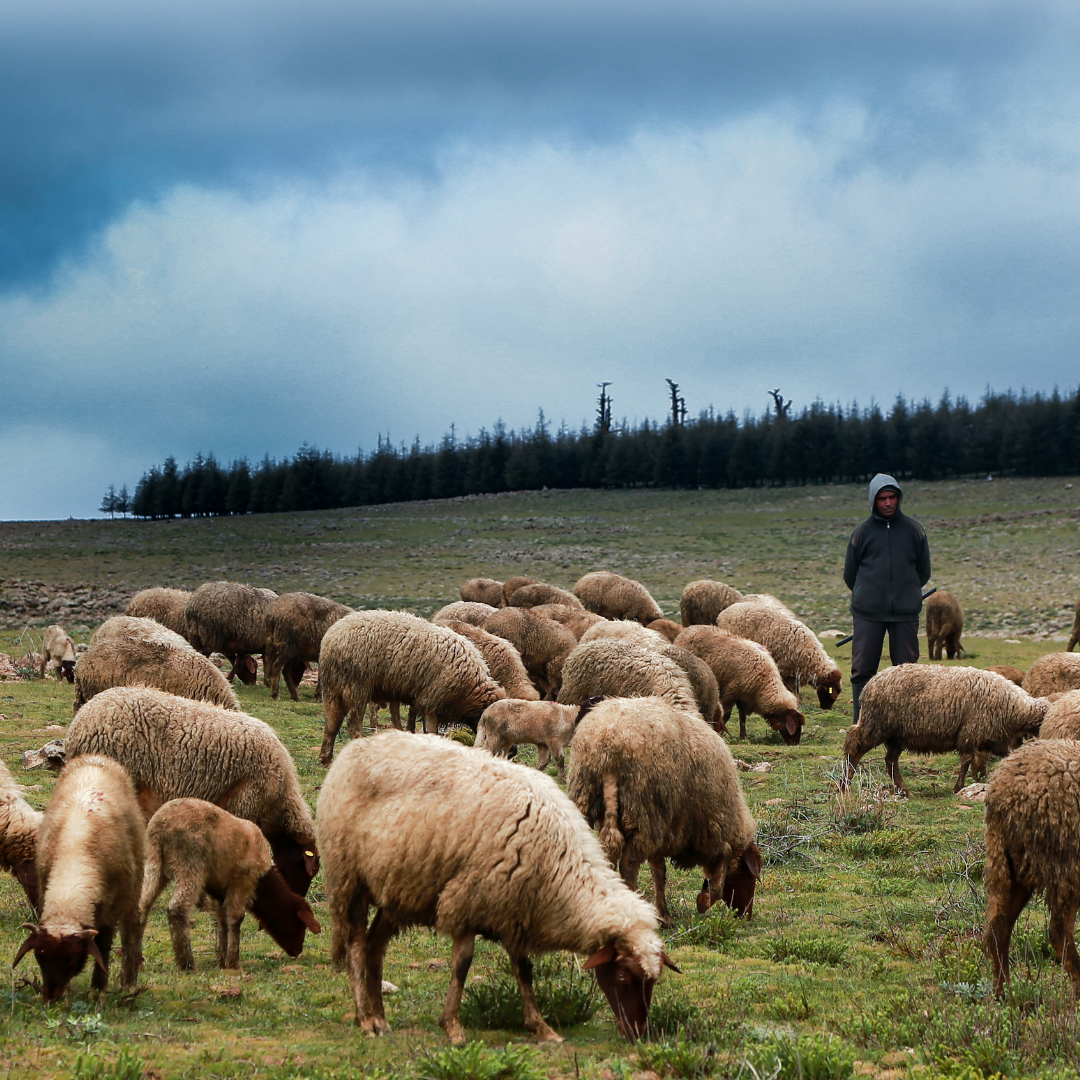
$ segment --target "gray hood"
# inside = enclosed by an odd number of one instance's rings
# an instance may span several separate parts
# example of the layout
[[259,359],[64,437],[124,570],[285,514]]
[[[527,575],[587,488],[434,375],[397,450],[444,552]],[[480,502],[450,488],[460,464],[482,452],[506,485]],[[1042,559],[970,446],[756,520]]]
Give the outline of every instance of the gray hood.
[[873,513],[876,496],[884,487],[892,487],[897,491],[900,497],[900,505],[902,506],[903,493],[901,485],[897,482],[895,478],[888,474],[878,473],[872,479],[869,486],[869,499],[871,510]]

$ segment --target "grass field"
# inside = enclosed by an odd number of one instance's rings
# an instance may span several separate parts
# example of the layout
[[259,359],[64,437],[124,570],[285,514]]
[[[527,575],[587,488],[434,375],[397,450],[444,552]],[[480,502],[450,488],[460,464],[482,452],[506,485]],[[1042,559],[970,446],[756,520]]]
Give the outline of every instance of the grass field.
[[[479,946],[463,1018],[476,1044],[451,1054],[436,1023],[448,982],[449,944],[426,931],[412,930],[390,944],[386,975],[400,990],[387,999],[392,1035],[367,1041],[353,1029],[345,977],[330,970],[326,932],[296,960],[285,959],[253,925],[244,925],[242,977],[213,970],[211,922],[199,915],[196,928],[198,974],[175,972],[161,902],[151,917],[138,996],[110,994],[100,1014],[87,1007],[88,974],[77,978],[69,1005],[46,1010],[28,982],[37,972],[31,957],[8,976],[0,1002],[0,1070],[13,1077],[423,1076],[458,1077],[784,1076],[988,1076],[1075,1075],[1080,1056],[1075,1008],[1047,943],[1044,907],[1032,904],[1017,927],[1013,992],[1000,1004],[986,998],[989,969],[977,946],[982,927],[982,810],[951,795],[958,758],[903,759],[913,798],[897,802],[884,786],[880,751],[870,755],[853,800],[841,804],[834,788],[851,703],[846,689],[835,711],[821,712],[813,694],[803,695],[808,727],[799,747],[787,748],[755,717],[747,740],[731,743],[736,757],[772,770],[742,774],[767,861],[751,921],[692,914],[700,873],[672,871],[668,890],[677,925],[664,936],[682,975],[667,974],[654,999],[654,1037],[633,1049],[619,1039],[605,1002],[581,1000],[588,985],[565,958],[546,966],[550,1019],[567,1037],[559,1047],[534,1048],[520,1025],[498,947]],[[827,487],[743,492],[545,492],[304,515],[162,523],[86,522],[0,524],[4,579],[54,582],[74,597],[128,594],[149,584],[191,585],[227,576],[279,589],[305,588],[360,605],[407,605],[423,615],[452,598],[463,577],[523,572],[567,586],[588,569],[612,568],[644,580],[670,614],[684,582],[706,574],[782,596],[817,630],[849,626],[840,572],[846,535],[867,510],[861,488]],[[968,663],[1028,665],[1066,633],[1080,585],[1080,490],[1057,481],[910,484],[905,506],[929,528],[937,583],[961,595],[968,612]],[[70,722],[72,687],[48,683],[0,683],[0,752],[36,806],[44,807],[54,779],[21,769],[21,752],[50,738],[47,726]],[[308,691],[301,703],[273,702],[260,686],[238,689],[246,710],[272,724],[293,754],[312,804],[324,774],[316,759],[322,716]],[[13,877],[0,876],[0,955],[14,956],[29,912]],[[63,622],[85,638],[95,623],[77,603],[32,623]],[[22,619],[9,617],[0,648],[18,657],[26,648]],[[320,914],[321,887],[317,879],[310,895]]]

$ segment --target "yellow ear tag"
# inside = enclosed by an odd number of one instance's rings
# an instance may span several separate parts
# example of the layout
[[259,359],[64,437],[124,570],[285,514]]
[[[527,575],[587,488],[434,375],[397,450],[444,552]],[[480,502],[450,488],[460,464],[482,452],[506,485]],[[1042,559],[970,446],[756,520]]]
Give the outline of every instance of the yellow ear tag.
[[314,852],[309,850],[305,850],[305,855],[309,857],[314,857]]

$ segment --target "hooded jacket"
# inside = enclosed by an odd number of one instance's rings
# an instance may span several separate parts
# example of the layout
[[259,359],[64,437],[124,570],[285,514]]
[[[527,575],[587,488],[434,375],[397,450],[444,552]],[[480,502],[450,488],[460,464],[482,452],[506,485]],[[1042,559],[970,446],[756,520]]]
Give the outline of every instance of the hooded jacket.
[[[845,560],[844,579],[852,593],[850,610],[854,617],[877,622],[902,622],[917,621],[922,607],[922,589],[931,576],[931,560],[925,531],[919,522],[901,513],[903,490],[893,476],[877,474],[870,483],[869,496],[872,513],[851,535]],[[885,487],[894,488],[901,499],[894,517],[886,519],[874,510],[875,497]]]

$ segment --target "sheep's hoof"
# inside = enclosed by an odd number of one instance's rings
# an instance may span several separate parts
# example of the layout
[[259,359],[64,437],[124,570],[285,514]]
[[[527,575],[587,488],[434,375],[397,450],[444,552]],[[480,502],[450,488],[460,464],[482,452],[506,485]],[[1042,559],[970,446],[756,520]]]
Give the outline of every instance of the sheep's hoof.
[[377,1017],[369,1017],[362,1020],[357,1016],[356,1023],[363,1033],[369,1036],[374,1037],[384,1034],[389,1033],[391,1029],[385,1019]]
[[456,1046],[461,1045],[467,1042],[467,1037],[464,1029],[457,1019],[452,1019],[446,1021],[440,1020],[440,1024],[444,1029],[451,1044]]
[[669,928],[674,925],[674,921],[672,917],[669,913],[658,913],[660,925],[665,928]]
[[560,1043],[564,1041],[563,1037],[559,1035],[554,1031],[545,1025],[535,1032],[538,1043]]

